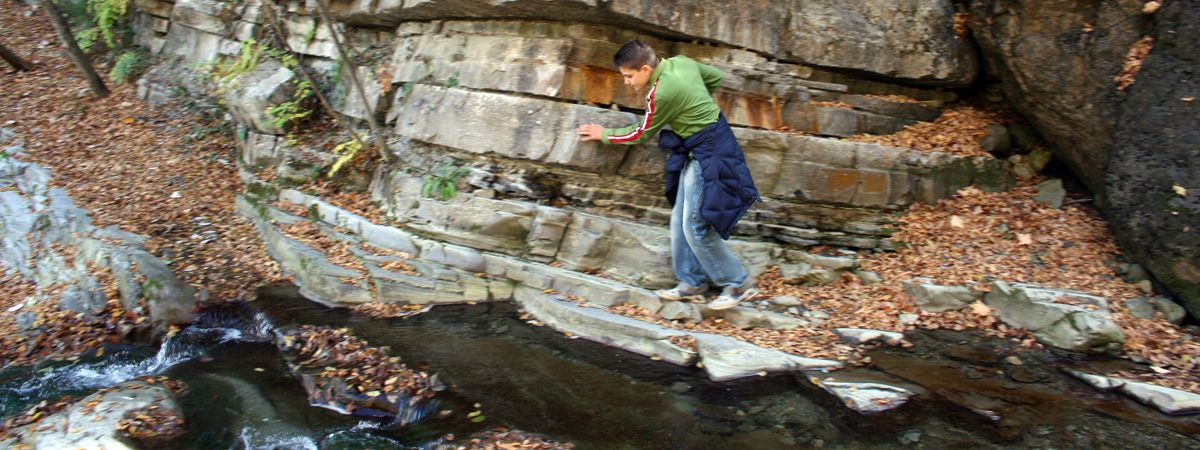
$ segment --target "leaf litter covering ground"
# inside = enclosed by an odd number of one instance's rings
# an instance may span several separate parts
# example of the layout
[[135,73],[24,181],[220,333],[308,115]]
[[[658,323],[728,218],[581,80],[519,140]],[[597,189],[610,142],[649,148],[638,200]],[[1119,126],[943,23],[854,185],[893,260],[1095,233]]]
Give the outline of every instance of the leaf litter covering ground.
[[[828,312],[830,319],[816,325],[783,331],[762,329],[743,330],[721,320],[711,318],[695,324],[668,321],[628,304],[609,308],[615,312],[672,327],[732,336],[762,346],[802,355],[866,364],[858,348],[840,343],[831,329],[845,327],[900,331],[922,329],[979,330],[989,336],[1013,339],[1034,350],[1043,348],[1025,330],[1009,328],[998,320],[981,301],[964,310],[939,313],[923,313],[908,297],[900,282],[918,277],[931,278],[935,284],[968,286],[981,292],[989,289],[991,280],[1032,283],[1054,288],[1074,290],[1105,297],[1112,305],[1114,320],[1126,334],[1125,353],[1146,360],[1153,370],[1139,374],[1127,373],[1113,374],[1200,393],[1200,343],[1193,334],[1162,319],[1146,320],[1132,317],[1123,302],[1141,294],[1137,287],[1118,278],[1112,268],[1119,251],[1106,225],[1095,210],[1079,205],[1068,205],[1058,210],[1033,200],[1037,188],[1025,185],[1004,193],[987,193],[972,187],[934,205],[916,205],[900,218],[893,240],[901,244],[896,252],[876,254],[860,258],[862,270],[877,272],[885,281],[867,286],[851,275],[826,286],[808,287],[789,285],[774,269],[759,277],[760,300],[788,294],[801,300],[803,308]],[[902,313],[916,314],[916,321],[907,325],[899,320]]]
[[[65,56],[52,29],[40,11],[27,18],[22,14],[30,8],[15,0],[0,0],[0,38],[10,49],[36,66],[34,71],[13,73],[0,70],[0,126],[16,131],[15,141],[23,144],[27,154],[21,158],[39,164],[53,171],[55,186],[65,189],[80,207],[90,212],[97,226],[112,225],[150,238],[146,246],[153,254],[171,263],[178,277],[209,292],[209,301],[216,302],[252,298],[255,286],[280,278],[275,263],[268,257],[250,222],[233,214],[234,195],[242,186],[236,174],[234,142],[226,136],[206,133],[203,138],[189,141],[188,135],[210,125],[174,105],[155,110],[137,100],[133,85],[110,85],[112,95],[98,101],[79,93],[87,87],[79,72]],[[65,316],[43,316],[43,325],[63,328],[57,338],[77,341],[76,351],[95,346],[104,339],[84,317],[74,321]],[[28,296],[28,287],[6,282],[0,292],[0,307],[7,308]],[[8,336],[14,328],[12,313],[0,316],[0,326]],[[7,344],[0,352],[7,361],[24,361]],[[118,331],[112,326],[103,332]]]
[[1005,114],[973,106],[958,105],[946,107],[941,115],[934,122],[922,122],[907,126],[900,132],[888,135],[855,135],[846,140],[872,143],[896,147],[907,148],[930,152],[941,152],[964,156],[990,156],[981,146],[982,141],[988,136],[987,125],[1004,124],[1008,120]]

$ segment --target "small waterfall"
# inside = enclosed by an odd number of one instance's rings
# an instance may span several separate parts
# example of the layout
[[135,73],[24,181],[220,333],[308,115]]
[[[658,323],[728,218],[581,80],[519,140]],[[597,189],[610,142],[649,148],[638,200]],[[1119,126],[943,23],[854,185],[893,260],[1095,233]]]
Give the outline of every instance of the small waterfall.
[[239,313],[241,309],[219,309],[200,313],[192,325],[165,339],[155,354],[149,357],[140,357],[131,352],[122,352],[99,361],[73,364],[40,370],[38,376],[23,383],[11,390],[20,395],[33,395],[46,388],[62,391],[98,389],[140,377],[159,375],[174,366],[204,355],[212,346],[235,342],[264,342],[272,339],[273,326],[265,314],[258,312],[248,318]]

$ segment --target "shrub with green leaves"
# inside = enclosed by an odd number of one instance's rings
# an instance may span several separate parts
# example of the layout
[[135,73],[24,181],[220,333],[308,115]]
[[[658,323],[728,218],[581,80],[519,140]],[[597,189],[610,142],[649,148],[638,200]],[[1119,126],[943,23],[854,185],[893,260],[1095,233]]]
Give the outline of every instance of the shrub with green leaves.
[[140,50],[131,50],[121,54],[114,63],[109,75],[110,79],[116,84],[122,84],[141,74],[142,71],[146,68],[147,60],[145,52]]
[[267,108],[266,113],[270,119],[268,123],[273,126],[281,129],[292,123],[308,117],[313,111],[307,108],[305,102],[313,95],[312,84],[305,80],[296,80],[297,87],[291,99],[289,100]]
[[[95,43],[102,40],[108,48],[117,49],[126,45],[119,37],[122,28],[128,28],[125,19],[129,8],[130,0],[82,0],[82,17],[75,18],[84,24],[75,36],[77,43],[83,51],[89,51],[94,47]],[[76,13],[76,8],[68,8],[69,13]]]
[[358,153],[363,147],[363,142],[356,139],[352,138],[338,145],[333,149],[333,153],[340,155],[338,159],[333,165],[327,174],[331,177],[337,174],[340,170],[346,164],[353,160]]

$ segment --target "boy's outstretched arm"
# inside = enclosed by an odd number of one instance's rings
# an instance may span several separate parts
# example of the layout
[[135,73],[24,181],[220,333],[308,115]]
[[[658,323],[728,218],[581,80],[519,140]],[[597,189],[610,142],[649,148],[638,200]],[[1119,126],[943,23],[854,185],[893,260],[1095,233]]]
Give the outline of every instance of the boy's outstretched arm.
[[658,132],[663,126],[671,121],[679,112],[675,102],[669,101],[671,94],[659,94],[656,83],[647,95],[647,109],[641,121],[622,128],[609,129],[593,123],[581,125],[577,128],[577,132],[583,141],[598,140],[606,144],[636,144],[644,141]]
[[598,124],[591,123],[578,126],[576,130],[582,141],[597,141],[602,139],[604,127]]

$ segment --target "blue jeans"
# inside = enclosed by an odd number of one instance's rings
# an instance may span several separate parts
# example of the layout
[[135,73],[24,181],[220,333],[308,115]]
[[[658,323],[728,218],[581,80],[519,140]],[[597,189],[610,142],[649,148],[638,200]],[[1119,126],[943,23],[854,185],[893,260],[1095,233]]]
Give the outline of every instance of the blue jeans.
[[722,287],[739,285],[747,279],[749,273],[728,247],[726,243],[701,216],[701,205],[704,185],[700,165],[696,160],[689,160],[682,173],[680,183],[670,222],[672,258],[672,266],[676,277],[681,281],[695,287],[703,286],[707,283]]

